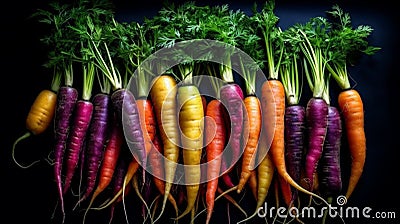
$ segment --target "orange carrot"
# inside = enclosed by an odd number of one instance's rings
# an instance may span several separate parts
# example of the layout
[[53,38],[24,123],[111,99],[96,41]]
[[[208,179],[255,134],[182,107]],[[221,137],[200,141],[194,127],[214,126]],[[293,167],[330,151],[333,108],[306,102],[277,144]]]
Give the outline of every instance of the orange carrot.
[[262,120],[261,121],[261,116],[260,101],[255,95],[251,95],[244,98],[244,104],[246,111],[244,121],[244,142],[246,143],[242,157],[241,175],[239,180],[237,192],[240,193],[250,177],[251,172],[254,168],[256,151],[260,133]]
[[364,114],[363,103],[360,94],[356,90],[352,89],[348,89],[343,91],[339,94],[338,99],[339,106],[343,115],[346,131],[348,144],[352,160],[350,177],[346,194],[346,198],[349,198],[353,192],[362,174],[366,158],[366,140],[364,126]]

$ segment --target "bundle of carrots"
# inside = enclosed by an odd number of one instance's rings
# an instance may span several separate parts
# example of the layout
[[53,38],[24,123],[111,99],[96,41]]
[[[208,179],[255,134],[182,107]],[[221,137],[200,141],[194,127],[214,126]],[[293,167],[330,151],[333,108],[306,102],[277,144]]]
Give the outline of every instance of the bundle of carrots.
[[[55,70],[50,90],[43,90],[34,102],[26,120],[27,132],[13,144],[12,156],[17,165],[28,169],[15,159],[15,149],[18,142],[30,136],[44,133],[54,121],[54,177],[63,224],[66,220],[66,212],[84,208],[83,221],[91,220],[87,216],[90,210],[111,209],[110,222],[113,218],[115,206],[122,201],[126,217],[140,215],[144,223],[156,223],[168,215],[168,202],[172,205],[174,221],[182,220],[190,213],[190,223],[203,216],[205,223],[210,223],[219,198],[223,197],[244,214],[243,222],[253,219],[268,197],[270,186],[276,186],[276,203],[284,202],[288,207],[301,207],[302,202],[311,203],[313,198],[321,201],[323,206],[329,206],[333,199],[343,193],[348,198],[352,195],[362,175],[366,154],[366,140],[364,128],[364,109],[360,94],[351,85],[347,69],[348,65],[355,65],[353,54],[373,55],[381,48],[368,45],[367,38],[374,29],[365,25],[352,28],[350,16],[335,4],[328,13],[329,17],[316,17],[303,24],[296,24],[283,31],[278,25],[280,19],[274,14],[275,2],[267,1],[259,12],[255,7],[251,16],[240,10],[231,10],[228,5],[198,6],[193,2],[166,5],[152,18],[146,18],[142,24],[135,22],[120,22],[115,19],[112,4],[102,1],[79,1],[75,4],[52,3],[49,10],[38,10],[34,17],[50,26],[52,32],[41,40],[52,48],[46,66]],[[350,172],[345,183],[340,161],[343,149],[348,149],[351,156]],[[245,202],[239,201],[248,188],[256,202],[250,217],[242,207]],[[131,187],[137,195],[129,200],[139,199],[144,206],[140,213],[126,205]],[[215,96],[208,98],[204,97],[201,74],[210,78]],[[334,79],[342,90],[337,96],[339,102],[331,102],[329,86]],[[303,82],[307,82],[312,94],[304,106],[301,102]],[[186,49],[195,39],[208,40],[208,45],[198,44],[198,49]],[[82,86],[78,87],[74,81],[77,73],[82,79]],[[80,192],[75,200],[72,192]],[[346,148],[341,142],[346,137]],[[182,179],[186,186],[181,188]]]

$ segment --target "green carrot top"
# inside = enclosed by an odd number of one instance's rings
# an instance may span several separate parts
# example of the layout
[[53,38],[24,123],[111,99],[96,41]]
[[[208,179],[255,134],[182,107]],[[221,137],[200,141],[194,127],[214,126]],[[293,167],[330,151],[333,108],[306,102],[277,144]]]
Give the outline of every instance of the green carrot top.
[[324,97],[326,93],[327,81],[329,78],[326,74],[326,63],[331,60],[331,56],[327,50],[332,42],[328,35],[331,25],[324,17],[314,17],[304,24],[294,24],[293,29],[298,32],[298,35],[293,35],[292,40],[297,41],[298,45],[301,49],[304,62],[303,61],[306,76],[309,86],[312,91],[314,97],[319,97],[328,100]]
[[372,55],[382,48],[369,45],[368,40],[369,35],[372,33],[373,29],[367,25],[360,25],[356,28],[352,27],[350,14],[344,12],[338,5],[334,5],[331,11],[326,11],[330,16],[333,26],[333,27],[330,33],[330,37],[332,41],[332,45],[329,51],[332,53],[332,60],[327,64],[327,68],[341,89],[347,89],[351,87],[349,80],[347,65],[354,65],[360,57],[361,54]]
[[257,25],[258,32],[262,39],[262,43],[265,47],[265,51],[268,73],[268,79],[278,79],[280,64],[281,66],[282,55],[276,55],[276,51],[283,47],[283,46],[278,37],[279,29],[277,25],[280,19],[274,14],[275,6],[275,1],[267,1],[262,7],[261,11],[257,11],[255,6],[253,10],[254,15],[252,17],[255,21]]

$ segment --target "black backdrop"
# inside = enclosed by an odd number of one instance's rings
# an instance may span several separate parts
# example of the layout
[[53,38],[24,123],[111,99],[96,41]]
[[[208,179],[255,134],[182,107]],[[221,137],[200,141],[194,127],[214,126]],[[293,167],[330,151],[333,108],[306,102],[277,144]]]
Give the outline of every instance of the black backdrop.
[[[385,1],[319,1],[276,1],[276,13],[280,19],[279,25],[284,28],[296,22],[303,22],[311,17],[324,14],[333,4],[337,4],[350,13],[354,24],[363,24],[372,26],[374,30],[371,36],[371,44],[383,49],[371,57],[363,57],[360,64],[350,70],[354,86],[358,89],[364,100],[365,114],[365,123],[368,153],[364,173],[348,205],[363,207],[369,206],[375,211],[397,211],[396,216],[400,216],[395,180],[399,173],[398,152],[400,146],[398,139],[399,115],[395,108],[398,104],[398,93],[399,75],[396,69],[398,61],[399,43],[397,13],[393,4]],[[45,30],[34,21],[27,18],[36,10],[46,5],[49,1],[11,1],[1,6],[1,69],[3,100],[1,130],[1,183],[4,203],[1,218],[11,223],[52,223],[51,217],[57,198],[51,165],[43,162],[25,170],[16,166],[11,159],[11,150],[13,141],[24,133],[25,118],[31,104],[39,91],[50,86],[51,72],[42,66],[46,59],[46,54],[39,40]],[[161,6],[162,1],[148,0],[139,4],[132,1],[114,1],[117,9],[117,20],[142,20],[144,16],[152,17]],[[32,161],[39,158],[45,158],[51,150],[52,132],[47,132],[42,135],[25,141],[19,144],[16,154],[20,161]],[[226,1],[197,1],[202,4],[219,4],[228,3],[232,9],[249,10],[253,1],[230,2]],[[225,204],[221,204],[222,208],[217,208],[218,212],[214,214],[214,221],[226,221]],[[106,223],[107,217],[99,216],[98,223]],[[237,210],[231,207],[231,216],[235,217]],[[117,212],[116,216],[122,216],[123,212]],[[135,223],[135,219],[131,218],[130,223]],[[344,220],[348,223],[355,220]],[[389,223],[395,220],[384,220]],[[124,224],[124,219],[115,218],[121,220]]]

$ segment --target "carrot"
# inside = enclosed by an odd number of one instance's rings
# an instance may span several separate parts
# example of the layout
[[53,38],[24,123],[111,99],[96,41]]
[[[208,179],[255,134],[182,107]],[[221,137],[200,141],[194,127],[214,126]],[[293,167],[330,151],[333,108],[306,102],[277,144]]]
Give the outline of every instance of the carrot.
[[71,131],[67,145],[66,151],[67,155],[65,177],[63,191],[64,195],[69,189],[76,169],[78,165],[80,154],[84,144],[84,142],[91,118],[92,117],[93,105],[90,101],[82,100],[78,100],[76,104],[76,109],[71,130]]
[[263,159],[257,168],[258,177],[257,180],[258,185],[257,186],[257,203],[256,207],[258,208],[262,206],[262,204],[265,200],[268,194],[269,189],[273,178],[275,168],[269,153]]
[[223,106],[221,102],[217,99],[213,99],[207,104],[206,109],[206,116],[207,118],[205,126],[206,139],[206,143],[209,143],[206,147],[206,152],[208,165],[207,168],[207,187],[206,194],[207,214],[206,223],[209,223],[210,221],[214,206],[215,196],[218,187],[218,183],[220,172],[222,158],[222,153],[225,147],[226,135],[224,119],[223,114]]
[[86,180],[86,188],[85,192],[82,196],[77,203],[78,204],[88,198],[94,189],[97,182],[97,178],[99,169],[102,161],[108,133],[110,124],[109,120],[110,112],[110,95],[106,92],[96,94],[93,98],[92,101],[94,107],[93,116],[89,127],[88,134],[87,145],[85,153],[87,158],[85,164],[87,171]]
[[[229,161],[223,159],[227,164],[222,167],[228,169],[226,173],[230,172],[233,166],[239,159],[242,151],[240,147],[243,128],[243,98],[244,100],[242,89],[238,84],[234,83],[228,83],[220,88],[220,96],[221,102],[225,105],[227,114],[229,117],[229,122],[231,126],[231,130],[229,138],[228,145],[231,149],[231,158],[229,158]],[[227,170],[223,170],[224,173]]]
[[245,146],[244,151],[242,157],[242,164],[241,175],[239,180],[237,192],[240,193],[250,177],[251,172],[254,168],[256,151],[260,133],[261,127],[261,116],[260,101],[255,95],[251,95],[244,98],[244,106],[247,112],[244,120],[244,137]]
[[69,189],[76,169],[78,165],[80,154],[84,145],[86,139],[86,135],[90,125],[92,119],[93,109],[94,107],[92,102],[90,101],[95,71],[95,66],[92,62],[87,62],[82,64],[83,70],[83,83],[82,94],[81,98],[76,103],[73,120],[72,121],[70,133],[67,144],[66,153],[66,159],[65,163],[66,169],[63,190],[64,195]]
[[111,99],[114,109],[119,117],[120,122],[123,122],[124,132],[126,139],[126,141],[131,151],[135,158],[141,165],[145,165],[146,156],[146,152],[144,144],[144,136],[141,128],[139,111],[136,100],[130,89],[122,88],[117,90],[111,94]]
[[62,169],[67,139],[69,134],[71,119],[74,112],[76,102],[78,98],[78,91],[76,88],[69,86],[62,86],[59,90],[57,98],[57,102],[54,121],[55,121],[54,134],[55,143],[54,150],[54,175],[56,183],[59,196],[60,204],[62,213],[64,214],[64,204],[62,186]]
[[[329,59],[330,55],[325,52],[324,47],[326,35],[326,31],[329,26],[323,18],[312,18],[303,26],[298,28],[298,37],[301,38],[300,49],[304,56],[304,65],[307,81],[312,92],[312,97],[308,100],[306,108],[306,120],[308,139],[307,151],[305,157],[305,177],[308,182],[308,189],[313,190],[316,170],[323,151],[323,146],[327,129],[327,122],[329,98],[328,95],[327,85],[326,85],[328,78],[325,74],[325,61]],[[311,32],[316,32],[312,35],[306,35]]]
[[199,190],[199,185],[201,178],[201,173],[200,166],[203,143],[203,138],[204,116],[202,100],[198,88],[192,84],[188,84],[179,86],[177,96],[178,105],[180,109],[179,114],[179,124],[182,131],[181,140],[183,151],[183,162],[185,166],[185,176],[187,199],[187,207],[177,219],[181,218],[190,212],[194,207]]
[[180,136],[179,137],[178,129],[176,98],[177,91],[175,79],[168,75],[161,75],[154,78],[152,82],[150,93],[156,116],[158,127],[163,145],[163,151],[165,159],[164,161],[165,173],[165,192],[161,212],[158,217],[153,221],[157,221],[162,214],[165,208],[166,202],[168,199],[173,182],[177,163],[179,156],[179,148],[178,144]]
[[14,161],[19,167],[23,168],[27,168],[39,161],[36,161],[31,164],[27,166],[22,165],[16,160],[14,155],[16,146],[20,141],[29,137],[32,135],[38,135],[46,131],[49,126],[53,120],[57,99],[57,93],[51,90],[45,89],[40,92],[36,97],[30,109],[26,118],[25,124],[27,131],[24,135],[20,137],[14,142],[12,150],[12,157]]
[[360,95],[356,90],[352,89],[348,89],[340,93],[338,98],[339,106],[343,116],[344,120],[348,144],[352,160],[350,177],[346,193],[346,198],[349,198],[353,192],[362,174],[366,158],[366,140],[364,126],[364,112],[362,99]]
[[[146,158],[152,148],[152,146],[156,132],[156,123],[155,116],[152,103],[150,99],[147,99],[143,97],[139,97],[136,101],[138,109],[140,122],[144,140],[144,147],[146,154]],[[143,179],[145,175],[145,172],[147,169],[147,160],[145,164],[141,164],[143,168]]]
[[319,169],[318,178],[319,182],[319,186],[318,188],[322,196],[324,196],[328,201],[330,197],[338,196],[342,189],[342,181],[341,174],[340,157],[341,141],[342,131],[342,127],[340,114],[337,108],[333,106],[329,106],[328,113],[328,123],[327,132],[324,144],[323,154],[322,154],[318,169]]
[[[370,46],[368,42],[370,36],[373,30],[369,25],[361,25],[356,28],[352,28],[352,22],[349,13],[345,13],[340,7],[334,5],[331,11],[326,12],[332,16],[334,29],[330,32],[334,39],[331,51],[336,57],[327,64],[327,68],[334,79],[342,91],[340,93],[338,97],[339,108],[344,122],[344,131],[346,135],[351,158],[351,164],[350,175],[345,198],[349,198],[353,192],[362,175],[366,157],[366,139],[364,127],[364,109],[362,99],[358,91],[352,88],[349,80],[348,69],[348,64],[355,65],[354,58],[359,59],[361,54],[372,55],[381,49],[380,47]],[[352,56],[357,55],[357,57]]]

